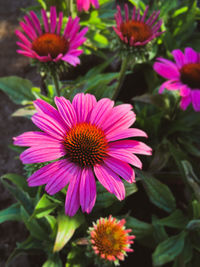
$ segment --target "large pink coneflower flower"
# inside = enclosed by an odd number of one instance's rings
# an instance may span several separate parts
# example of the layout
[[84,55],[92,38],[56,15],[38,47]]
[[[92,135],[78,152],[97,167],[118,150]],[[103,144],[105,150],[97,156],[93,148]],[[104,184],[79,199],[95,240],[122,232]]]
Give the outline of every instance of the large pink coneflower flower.
[[95,254],[99,255],[99,257],[107,261],[113,262],[114,264],[119,265],[119,260],[123,260],[127,252],[133,252],[133,249],[130,248],[130,244],[134,243],[133,240],[136,236],[128,234],[133,230],[129,229],[126,229],[125,226],[126,221],[123,219],[119,221],[115,218],[113,218],[110,214],[109,218],[101,218],[94,224],[92,228],[89,228],[89,232],[90,236],[89,239]]
[[130,46],[143,46],[145,45],[163,33],[158,31],[162,23],[162,20],[157,21],[160,11],[156,12],[155,10],[152,14],[145,22],[145,20],[148,10],[148,5],[146,8],[143,15],[140,14],[140,10],[139,9],[137,10],[135,6],[133,10],[132,17],[129,17],[129,11],[128,6],[126,3],[124,7],[125,11],[125,19],[123,19],[120,6],[116,6],[118,10],[115,16],[117,27],[113,27],[114,30],[121,40],[123,42]]
[[180,49],[171,51],[175,61],[175,63],[169,60],[162,58],[157,58],[158,62],[154,63],[154,70],[163,77],[169,80],[164,82],[160,88],[159,92],[162,93],[165,88],[169,90],[179,90],[181,98],[180,106],[184,111],[191,102],[195,111],[200,111],[200,53],[196,52],[191,48],[187,47],[189,48],[185,48],[185,55]]
[[91,5],[96,8],[99,8],[99,5],[98,0],[77,0],[77,8],[80,13],[82,10],[87,11],[89,10],[90,6]]
[[93,95],[80,93],[75,96],[72,103],[63,97],[55,97],[55,102],[58,110],[53,107],[41,99],[34,101],[37,113],[33,115],[32,120],[36,126],[40,128],[43,132],[26,132],[18,137],[14,138],[14,144],[20,146],[31,146],[21,154],[20,158],[24,164],[47,162],[57,160],[43,167],[34,173],[28,180],[29,186],[39,186],[47,183],[45,190],[51,195],[55,194],[63,188],[69,183],[67,192],[65,208],[66,214],[73,216],[81,205],[83,212],[89,213],[92,209],[95,203],[96,197],[96,189],[95,176],[104,187],[111,193],[115,194],[120,201],[125,198],[125,188],[119,176],[130,183],[134,182],[135,178],[133,169],[128,165],[130,164],[142,169],[142,162],[132,153],[151,155],[151,148],[141,142],[133,140],[121,140],[123,139],[138,136],[147,137],[146,133],[136,128],[129,128],[134,122],[136,118],[131,105],[124,104],[114,107],[114,102],[106,98],[102,99],[97,102]]
[[56,8],[51,6],[50,13],[50,19],[48,19],[47,14],[45,10],[41,10],[43,22],[42,26],[38,18],[34,12],[30,10],[29,16],[24,16],[24,22],[20,22],[20,26],[23,28],[24,33],[18,30],[14,31],[20,40],[17,44],[21,48],[17,52],[31,58],[36,59],[42,62],[47,62],[51,61],[56,62],[62,60],[74,66],[80,63],[78,56],[84,51],[78,49],[79,47],[86,39],[84,36],[89,28],[85,27],[79,32],[80,27],[79,23],[79,19],[77,16],[75,19],[69,18],[64,30],[63,34],[61,34],[63,15],[62,11],[59,13],[58,22],[57,19]]

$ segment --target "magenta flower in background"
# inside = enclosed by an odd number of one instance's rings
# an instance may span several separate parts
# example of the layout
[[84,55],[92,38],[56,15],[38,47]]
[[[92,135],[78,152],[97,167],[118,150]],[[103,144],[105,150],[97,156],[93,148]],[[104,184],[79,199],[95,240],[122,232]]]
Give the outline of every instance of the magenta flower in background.
[[187,47],[189,48],[185,48],[185,53],[178,49],[171,51],[175,61],[175,63],[169,60],[162,58],[157,58],[157,62],[153,66],[154,70],[160,75],[169,81],[164,82],[160,88],[159,93],[163,92],[165,88],[169,90],[179,90],[181,98],[180,106],[184,111],[191,102],[195,111],[200,111],[200,53],[196,52],[191,48]]
[[117,27],[113,27],[114,30],[121,40],[123,42],[130,46],[144,46],[155,38],[162,34],[164,32],[159,32],[159,28],[161,27],[162,21],[162,20],[157,21],[158,17],[159,17],[160,11],[156,12],[155,10],[150,17],[145,21],[148,10],[148,5],[146,8],[143,15],[140,14],[140,10],[138,8],[138,11],[134,5],[132,15],[130,18],[129,13],[128,5],[126,4],[124,5],[125,13],[125,19],[123,19],[120,6],[117,6],[118,11],[115,15],[116,23]]
[[50,12],[50,19],[48,19],[47,14],[45,10],[41,10],[42,17],[43,21],[43,26],[40,22],[38,18],[34,12],[30,10],[29,16],[24,16],[24,22],[20,22],[20,25],[24,32],[24,33],[18,30],[14,31],[20,40],[17,44],[20,48],[17,52],[31,58],[36,59],[42,62],[47,62],[52,61],[56,62],[62,60],[74,66],[80,63],[78,56],[84,51],[77,48],[87,39],[84,36],[89,28],[86,27],[79,32],[80,28],[79,22],[79,18],[77,17],[73,20],[70,16],[67,23],[65,27],[63,34],[61,34],[62,25],[63,19],[63,13],[60,11],[57,22],[57,15],[55,7],[51,7]]
[[37,112],[32,118],[33,123],[43,131],[41,132],[26,132],[19,136],[14,138],[14,144],[20,146],[31,146],[21,154],[20,158],[24,164],[39,163],[57,160],[43,167],[35,172],[28,180],[29,186],[38,186],[46,184],[45,190],[51,195],[56,193],[69,184],[66,197],[65,210],[67,215],[73,216],[81,205],[83,212],[90,213],[96,201],[96,189],[95,176],[106,189],[120,200],[125,199],[125,188],[119,176],[130,183],[135,181],[134,170],[128,165],[130,164],[142,169],[142,162],[133,153],[140,154],[151,155],[151,148],[140,141],[122,139],[138,136],[147,137],[146,133],[141,130],[134,128],[128,128],[135,122],[136,117],[130,104],[124,104],[113,107],[115,102],[106,98],[102,99],[97,102],[93,95],[80,93],[75,96],[72,103],[63,97],[55,97],[56,109],[41,99],[34,101]]
[[91,5],[96,8],[99,8],[99,5],[98,0],[77,0],[77,8],[79,12],[80,12],[84,10],[84,11],[88,11],[90,7],[90,5]]

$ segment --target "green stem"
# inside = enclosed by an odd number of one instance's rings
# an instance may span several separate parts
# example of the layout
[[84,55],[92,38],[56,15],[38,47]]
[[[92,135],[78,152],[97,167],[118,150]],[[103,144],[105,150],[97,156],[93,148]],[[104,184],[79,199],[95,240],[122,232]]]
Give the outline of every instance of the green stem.
[[58,76],[56,72],[54,72],[53,74],[52,72],[52,77],[55,88],[56,94],[58,96],[60,96],[59,81]]
[[73,10],[73,0],[67,0],[67,4],[68,16],[72,16]]
[[127,68],[128,62],[128,57],[125,57],[122,62],[119,76],[117,86],[115,90],[114,94],[112,98],[114,100],[116,100],[118,96],[122,85],[125,77],[125,73]]

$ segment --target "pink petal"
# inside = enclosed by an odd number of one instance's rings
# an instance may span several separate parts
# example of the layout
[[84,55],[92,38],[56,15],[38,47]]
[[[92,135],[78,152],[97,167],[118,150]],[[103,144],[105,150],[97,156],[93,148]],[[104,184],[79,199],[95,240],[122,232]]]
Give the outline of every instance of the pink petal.
[[179,69],[182,68],[183,64],[184,66],[184,55],[182,51],[178,49],[175,50],[174,51],[173,49],[172,54],[176,62],[176,64]]
[[180,106],[182,110],[186,110],[189,105],[192,101],[191,96],[187,96],[189,97],[182,97],[180,104]]
[[80,193],[79,188],[80,188],[80,184],[81,174],[82,170],[80,169],[79,169],[71,180],[68,188],[65,203],[65,211],[66,215],[73,216],[74,216],[78,209],[79,209],[80,203],[80,196],[79,198]]
[[44,25],[45,31],[45,32],[49,32],[49,27],[48,18],[45,10],[43,9],[42,8],[41,12]]
[[191,93],[192,98],[192,102],[194,110],[198,112],[199,110],[200,112],[200,90],[192,90],[192,95]]
[[55,97],[55,102],[58,108],[58,110],[62,118],[65,122],[68,127],[71,128],[77,123],[77,118],[76,113],[73,106],[70,101],[66,99],[63,97]]
[[41,132],[26,132],[18,136],[13,138],[14,140],[14,145],[21,146],[38,146],[46,144],[46,145],[53,144],[59,144],[58,140],[49,136],[45,133]]
[[122,139],[138,136],[145,137],[147,137],[146,133],[141,130],[134,128],[127,128],[129,129],[119,130],[118,132],[116,131],[112,133],[110,133],[108,137],[106,134],[106,139],[110,142]]
[[102,98],[104,99],[99,100],[93,109],[91,113],[90,120],[91,123],[96,125],[100,127],[106,119],[107,119],[114,104],[114,102],[107,98]]
[[59,19],[57,27],[57,32],[55,33],[59,34],[60,34],[60,33],[62,26],[63,16],[63,12],[59,12]]
[[131,140],[120,140],[122,141],[118,141],[110,143],[109,144],[109,149],[124,149],[133,153],[138,154],[151,155],[152,153],[152,149],[144,143],[139,141]]
[[33,123],[39,128],[45,132],[49,135],[59,140],[63,140],[63,137],[66,133],[66,129],[57,121],[51,117],[47,115],[44,114],[42,115],[36,113],[36,114],[33,115],[32,118]]
[[116,158],[111,157],[107,157],[104,161],[107,166],[118,175],[120,176],[128,182],[130,183],[135,182],[135,174],[133,169],[126,163]]
[[95,203],[96,199],[96,185],[94,175],[91,169],[89,168],[84,168],[82,171],[81,179],[80,184],[80,204],[82,208],[82,211],[85,212],[90,213]]
[[142,163],[138,157],[131,153],[131,152],[124,149],[116,149],[112,148],[111,150],[111,147],[107,153],[109,156],[113,157],[130,164],[137,167],[137,168],[142,169]]
[[81,94],[77,94],[74,98],[72,104],[75,110],[77,117],[77,122],[83,122],[87,121],[88,123],[90,116],[91,112],[97,102],[96,103],[96,99],[93,95],[89,94],[79,93]]
[[193,50],[192,48],[188,47],[186,48],[185,49],[185,58],[184,62],[185,64],[192,63],[198,63],[199,59],[198,53]]
[[27,149],[23,152],[21,153],[20,157],[21,161],[25,164],[37,163],[46,162],[50,161],[55,160],[62,157],[62,156],[66,155],[66,152],[63,144],[61,143],[50,143],[46,144],[44,142],[42,146],[42,144],[38,146],[34,146]]
[[51,23],[50,27],[51,33],[54,33],[56,28],[56,21],[57,17],[56,8],[53,6],[51,6],[50,11],[50,23]]
[[45,184],[51,180],[57,174],[59,170],[61,171],[66,165],[66,159],[63,159],[49,164],[43,167],[38,170],[28,178],[28,185],[32,187],[33,186],[39,186]]
[[163,77],[167,79],[174,79],[180,76],[179,72],[175,64],[172,62],[168,60],[161,58],[156,58],[161,62],[158,62],[154,63],[153,67],[156,72]]
[[102,185],[110,192],[116,195],[116,196],[119,200],[123,200],[125,197],[125,189],[123,183],[119,177],[109,168],[104,164],[98,165],[94,166],[94,171],[97,178]]
[[48,194],[53,195],[60,191],[61,190],[73,179],[77,172],[79,168],[78,166],[73,163],[69,162],[66,158],[65,163],[65,164],[62,168],[58,169],[57,173],[53,176],[51,180],[49,180],[45,188]]

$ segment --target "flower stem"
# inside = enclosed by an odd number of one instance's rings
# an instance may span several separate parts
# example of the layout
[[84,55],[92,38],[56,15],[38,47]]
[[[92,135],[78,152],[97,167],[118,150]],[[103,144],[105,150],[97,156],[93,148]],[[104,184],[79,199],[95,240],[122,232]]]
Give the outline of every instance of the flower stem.
[[54,72],[53,74],[52,72],[52,77],[55,88],[56,94],[58,96],[60,96],[59,81],[58,76],[56,72]]
[[73,10],[73,0],[67,0],[67,6],[68,12],[68,16],[72,16]]
[[118,81],[114,94],[112,98],[114,100],[116,100],[118,96],[122,85],[125,77],[125,73],[127,68],[128,62],[128,57],[125,57],[122,62],[119,76]]

